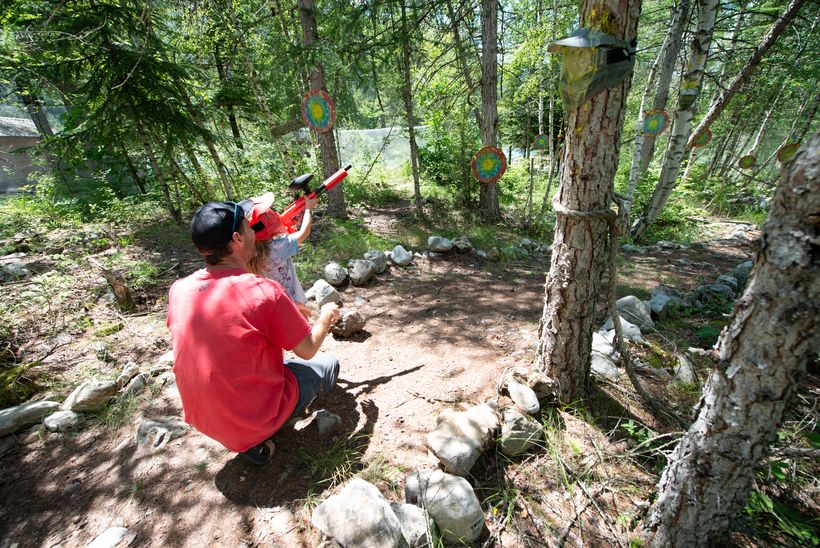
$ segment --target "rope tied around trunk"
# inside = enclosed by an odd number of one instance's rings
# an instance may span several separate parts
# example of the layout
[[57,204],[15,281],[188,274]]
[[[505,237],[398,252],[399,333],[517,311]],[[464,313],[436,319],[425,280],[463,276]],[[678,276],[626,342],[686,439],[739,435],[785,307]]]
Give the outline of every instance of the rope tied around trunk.
[[618,238],[619,234],[625,234],[628,226],[628,200],[623,196],[617,193],[613,193],[612,200],[617,207],[617,211],[608,208],[588,211],[572,210],[560,203],[558,194],[552,201],[553,208],[556,213],[570,218],[588,221],[606,221],[609,226],[609,267],[610,281],[607,293],[607,302],[609,314],[612,319],[615,332],[615,342],[628,376],[637,392],[649,405],[654,410],[672,420],[683,428],[688,428],[688,422],[679,416],[671,409],[657,399],[643,387],[635,371],[626,345],[624,340],[622,327],[616,304],[617,274],[616,258],[617,254]]

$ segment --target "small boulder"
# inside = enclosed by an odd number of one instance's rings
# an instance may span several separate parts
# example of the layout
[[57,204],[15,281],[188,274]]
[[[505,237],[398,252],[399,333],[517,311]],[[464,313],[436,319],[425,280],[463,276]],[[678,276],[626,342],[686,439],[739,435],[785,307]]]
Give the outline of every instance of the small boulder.
[[659,285],[652,290],[651,294],[653,298],[657,296],[668,296],[671,300],[671,304],[680,308],[692,307],[696,305],[695,300],[691,295],[682,292],[672,287],[664,285]]
[[376,267],[376,273],[380,274],[384,273],[387,267],[388,258],[384,252],[379,250],[370,250],[364,254],[364,259],[370,261],[374,263]]
[[479,502],[472,487],[464,478],[448,474],[440,470],[435,471],[413,472],[406,479],[405,497],[409,503],[417,501],[425,507],[432,518],[445,541],[453,543],[471,543],[478,539],[484,526],[484,515]]
[[356,309],[346,308],[341,311],[339,320],[331,326],[331,333],[338,337],[345,338],[362,331],[366,324],[366,320],[363,314]]
[[390,505],[401,525],[402,533],[410,548],[418,548],[434,546],[435,534],[435,525],[432,519],[426,515],[423,509],[413,504],[405,504],[391,501]]
[[737,266],[733,271],[733,275],[738,281],[739,287],[742,288],[747,284],[753,265],[753,261],[745,261]]
[[717,277],[716,283],[725,285],[729,287],[736,292],[739,286],[739,281],[735,276],[728,274],[722,274]]
[[355,259],[350,261],[348,265],[350,278],[353,285],[358,287],[366,285],[375,275],[378,267],[372,261],[366,260]]
[[[645,342],[642,336],[641,329],[622,318],[621,319],[621,324],[623,336],[625,340],[631,340],[639,343],[643,343]],[[606,340],[614,345],[614,340],[615,334],[614,325],[613,328],[609,330],[602,329],[601,331],[604,332],[604,337]],[[607,323],[611,323],[611,318]]]
[[647,252],[644,247],[637,246],[630,244],[623,244],[620,248],[621,251],[626,253],[639,254],[643,255]]
[[341,545],[347,547],[358,546],[399,548],[409,546],[403,535],[401,524],[392,508],[376,487],[360,478],[353,478],[339,494],[332,495],[314,510],[310,522],[325,535],[332,538]]
[[191,426],[184,422],[181,418],[172,416],[166,416],[156,419],[146,419],[139,424],[136,430],[136,440],[138,445],[148,447],[152,450],[158,450],[174,439],[184,436],[191,430]]
[[489,260],[496,261],[500,260],[502,256],[502,252],[499,248],[494,246],[487,253],[487,257]]
[[489,257],[488,253],[482,250],[476,249],[474,249],[474,253],[477,258],[482,259],[488,259]]
[[429,236],[427,244],[429,249],[434,252],[439,253],[445,253],[450,251],[453,247],[453,242],[446,238],[439,236]]
[[[132,379],[139,373],[139,366],[134,362],[132,361],[127,363],[123,370],[120,374],[116,380],[117,385],[121,387],[125,386]],[[173,363],[173,354],[172,356],[172,365]]]
[[668,317],[673,306],[672,299],[670,296],[660,294],[652,296],[648,303],[652,317],[658,320],[663,320]]
[[40,401],[23,404],[0,410],[0,436],[11,434],[25,427],[39,422],[41,418],[54,412],[61,406],[58,402],[48,401]]
[[84,425],[84,419],[82,415],[73,411],[65,410],[56,412],[46,417],[43,422],[47,430],[51,432],[68,432],[81,430]]
[[390,258],[394,263],[399,266],[406,266],[410,264],[413,259],[413,255],[399,244],[392,250]]
[[86,381],[74,390],[63,403],[60,408],[64,410],[69,410],[79,412],[97,411],[105,407],[112,397],[119,391],[120,387],[116,381]]
[[448,409],[443,411],[437,418],[437,427],[427,435],[427,446],[449,472],[459,475],[466,476],[480,455],[481,451],[490,443],[493,433],[499,428],[499,420],[496,411],[487,404],[481,404],[466,411],[458,412]]
[[507,381],[506,390],[512,400],[519,409],[524,412],[532,415],[538,413],[540,409],[539,401],[533,389],[526,385],[518,382],[511,376]]
[[134,396],[144,390],[148,383],[146,375],[141,373],[132,379],[126,387],[122,391],[123,397]]
[[32,273],[24,264],[22,261],[9,261],[4,264],[0,265],[0,267],[9,277],[14,278],[24,278],[30,276]]
[[654,328],[654,323],[651,318],[651,314],[650,310],[641,300],[634,296],[630,295],[621,298],[617,300],[616,305],[618,312],[621,317],[643,329]]
[[735,291],[730,287],[720,283],[713,283],[711,284],[705,284],[699,287],[697,291],[698,298],[708,302],[710,301],[722,303],[729,303],[735,300]]
[[338,263],[332,262],[324,267],[324,278],[330,285],[338,287],[344,284],[348,276],[348,271]]
[[466,235],[462,235],[452,241],[453,248],[460,253],[465,253],[470,251],[474,248]]
[[149,376],[154,377],[172,369],[174,365],[175,361],[173,350],[169,350],[160,356],[160,357],[155,364],[148,372]]
[[297,431],[304,431],[313,424],[320,435],[324,435],[333,431],[341,424],[341,418],[338,416],[324,409],[320,409],[315,411],[309,416],[296,422],[293,428]]
[[503,415],[503,421],[500,442],[500,450],[506,455],[511,456],[521,453],[543,441],[543,426],[535,420],[521,413],[516,409],[511,407],[505,409]]
[[611,343],[599,332],[594,332],[592,340],[592,350],[606,356],[611,357],[615,355],[616,353],[615,349]]
[[616,379],[620,376],[620,372],[614,362],[608,357],[597,352],[591,352],[591,373],[593,376],[611,379]]
[[318,279],[305,295],[310,299],[311,298],[315,299],[319,308],[328,303],[333,303],[341,301],[341,297],[337,290],[326,281],[323,279]]
[[676,353],[677,363],[674,373],[674,381],[685,384],[695,384],[698,378],[694,364],[682,353]]

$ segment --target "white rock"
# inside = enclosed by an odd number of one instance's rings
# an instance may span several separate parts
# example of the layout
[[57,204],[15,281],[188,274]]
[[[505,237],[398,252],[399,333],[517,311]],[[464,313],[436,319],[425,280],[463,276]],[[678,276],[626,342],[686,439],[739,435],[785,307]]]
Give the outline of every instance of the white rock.
[[653,295],[648,303],[651,311],[652,316],[659,320],[663,320],[667,317],[672,306],[672,297],[666,295],[662,295]]
[[74,390],[63,403],[61,409],[79,412],[96,411],[102,409],[119,390],[119,386],[116,381],[86,381]]
[[[116,380],[116,382],[120,387],[124,386],[139,373],[139,366],[134,362],[132,361],[127,363],[123,370],[120,374]],[[173,365],[173,358],[172,363]]]
[[694,384],[697,380],[697,376],[695,367],[689,359],[684,355],[677,352],[676,357],[678,362],[674,372],[674,379],[675,381],[687,384]]
[[325,535],[331,537],[344,547],[382,547],[397,548],[409,546],[402,533],[401,524],[390,505],[381,495],[376,487],[359,478],[353,478],[339,494],[331,496],[313,511],[311,523]]
[[149,448],[153,450],[157,450],[163,447],[172,440],[186,435],[191,430],[191,426],[186,423],[180,418],[171,416],[166,416],[155,419],[146,419],[139,424],[136,431],[136,440],[138,445],[143,446],[150,446]]
[[324,275],[327,282],[333,286],[339,286],[343,285],[348,276],[348,271],[338,263],[332,262],[324,267]]
[[466,411],[460,412],[445,410],[437,418],[437,427],[427,435],[427,446],[449,472],[459,475],[467,475],[479,456],[482,449],[488,445],[492,438],[492,434],[499,428],[499,420],[496,411],[486,404],[481,404]]
[[134,396],[144,390],[147,385],[147,379],[146,375],[141,373],[132,379],[127,386],[123,389],[122,394],[124,396]]
[[333,303],[341,301],[341,298],[337,290],[331,286],[328,282],[319,278],[309,290],[308,293],[310,294],[308,298],[314,298],[320,308],[325,304],[329,303]]
[[536,414],[540,409],[540,405],[537,397],[532,388],[518,382],[511,377],[508,381],[506,387],[510,397],[517,407],[522,411],[529,414]]
[[352,285],[359,287],[366,284],[375,276],[377,269],[376,264],[369,260],[354,259],[350,261],[348,265],[349,269],[349,275]]
[[60,406],[59,402],[47,401],[41,401],[23,404],[0,410],[0,436],[11,434],[23,428],[33,424],[39,422],[41,418],[57,410]]
[[67,432],[80,430],[84,424],[84,419],[82,415],[73,411],[65,410],[56,412],[46,417],[43,422],[46,428],[52,432]]
[[[621,317],[643,329],[654,328],[654,323],[651,318],[651,310],[638,298],[630,295],[617,300],[616,305],[618,313]],[[611,325],[606,328],[611,329]]]
[[462,235],[452,241],[453,247],[457,252],[461,253],[465,253],[470,251],[474,248],[466,235]]
[[111,527],[98,536],[90,543],[86,545],[86,548],[104,548],[125,547],[130,545],[136,538],[137,533],[129,531],[126,527]]
[[390,505],[400,523],[403,536],[411,548],[416,548],[429,547],[434,545],[435,537],[435,525],[433,520],[425,514],[423,509],[412,504],[404,504],[396,502],[391,502]]
[[336,336],[344,338],[349,337],[356,333],[361,332],[366,324],[366,320],[363,314],[356,309],[346,308],[341,311],[339,320],[331,326],[331,332]]
[[391,259],[396,265],[401,266],[406,266],[410,264],[413,259],[413,255],[400,245],[398,245],[391,251]]
[[594,376],[612,379],[616,379],[620,376],[620,372],[614,362],[606,356],[597,352],[591,352],[591,372]]
[[594,332],[592,340],[592,350],[598,352],[603,355],[611,357],[615,355],[616,351],[612,344],[599,332]]
[[[642,343],[644,342],[640,328],[621,317],[621,326],[624,339]],[[613,344],[615,333],[613,325],[610,318],[601,330],[605,332],[604,337],[607,341]]]
[[386,255],[382,251],[378,250],[370,250],[364,254],[364,259],[373,262],[376,266],[376,273],[379,274],[384,273],[387,267],[387,263],[388,259]]
[[529,417],[522,414],[515,408],[508,408],[504,410],[502,430],[500,442],[500,448],[503,453],[510,456],[521,453],[543,441],[543,428],[541,424]]
[[434,521],[444,540],[455,543],[473,542],[479,537],[484,525],[484,516],[477,498],[470,484],[463,478],[446,473],[440,470],[415,472],[407,477],[406,484],[409,488],[411,498],[421,501]]
[[440,253],[444,253],[450,251],[453,247],[453,242],[446,238],[439,236],[429,236],[427,244],[429,249],[434,252]]

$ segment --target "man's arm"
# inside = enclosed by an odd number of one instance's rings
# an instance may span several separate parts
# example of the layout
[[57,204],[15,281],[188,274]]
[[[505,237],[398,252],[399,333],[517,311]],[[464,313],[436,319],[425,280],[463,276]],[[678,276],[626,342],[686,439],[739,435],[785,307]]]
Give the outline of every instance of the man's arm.
[[305,209],[302,222],[298,231],[293,235],[297,240],[300,245],[310,234],[312,225],[312,210],[319,200],[315,198],[312,199],[305,197]]
[[305,359],[310,359],[317,353],[330,329],[331,325],[339,319],[340,313],[338,306],[334,303],[327,303],[321,308],[318,320],[313,325],[310,333],[293,348],[293,352],[300,358]]

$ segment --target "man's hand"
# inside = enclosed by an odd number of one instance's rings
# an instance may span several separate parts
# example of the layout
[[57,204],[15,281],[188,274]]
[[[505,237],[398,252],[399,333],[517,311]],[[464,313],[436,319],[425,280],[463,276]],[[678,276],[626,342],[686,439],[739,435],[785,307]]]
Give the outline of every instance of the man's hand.
[[318,197],[311,198],[307,196],[305,196],[305,209],[307,210],[311,210],[317,205],[318,201]]
[[311,309],[305,305],[301,303],[295,302],[295,304],[300,313],[301,313],[309,323],[312,318],[313,314]]
[[329,317],[328,325],[333,325],[340,317],[340,309],[336,303],[327,303],[321,307],[320,316],[320,320],[325,317]]

